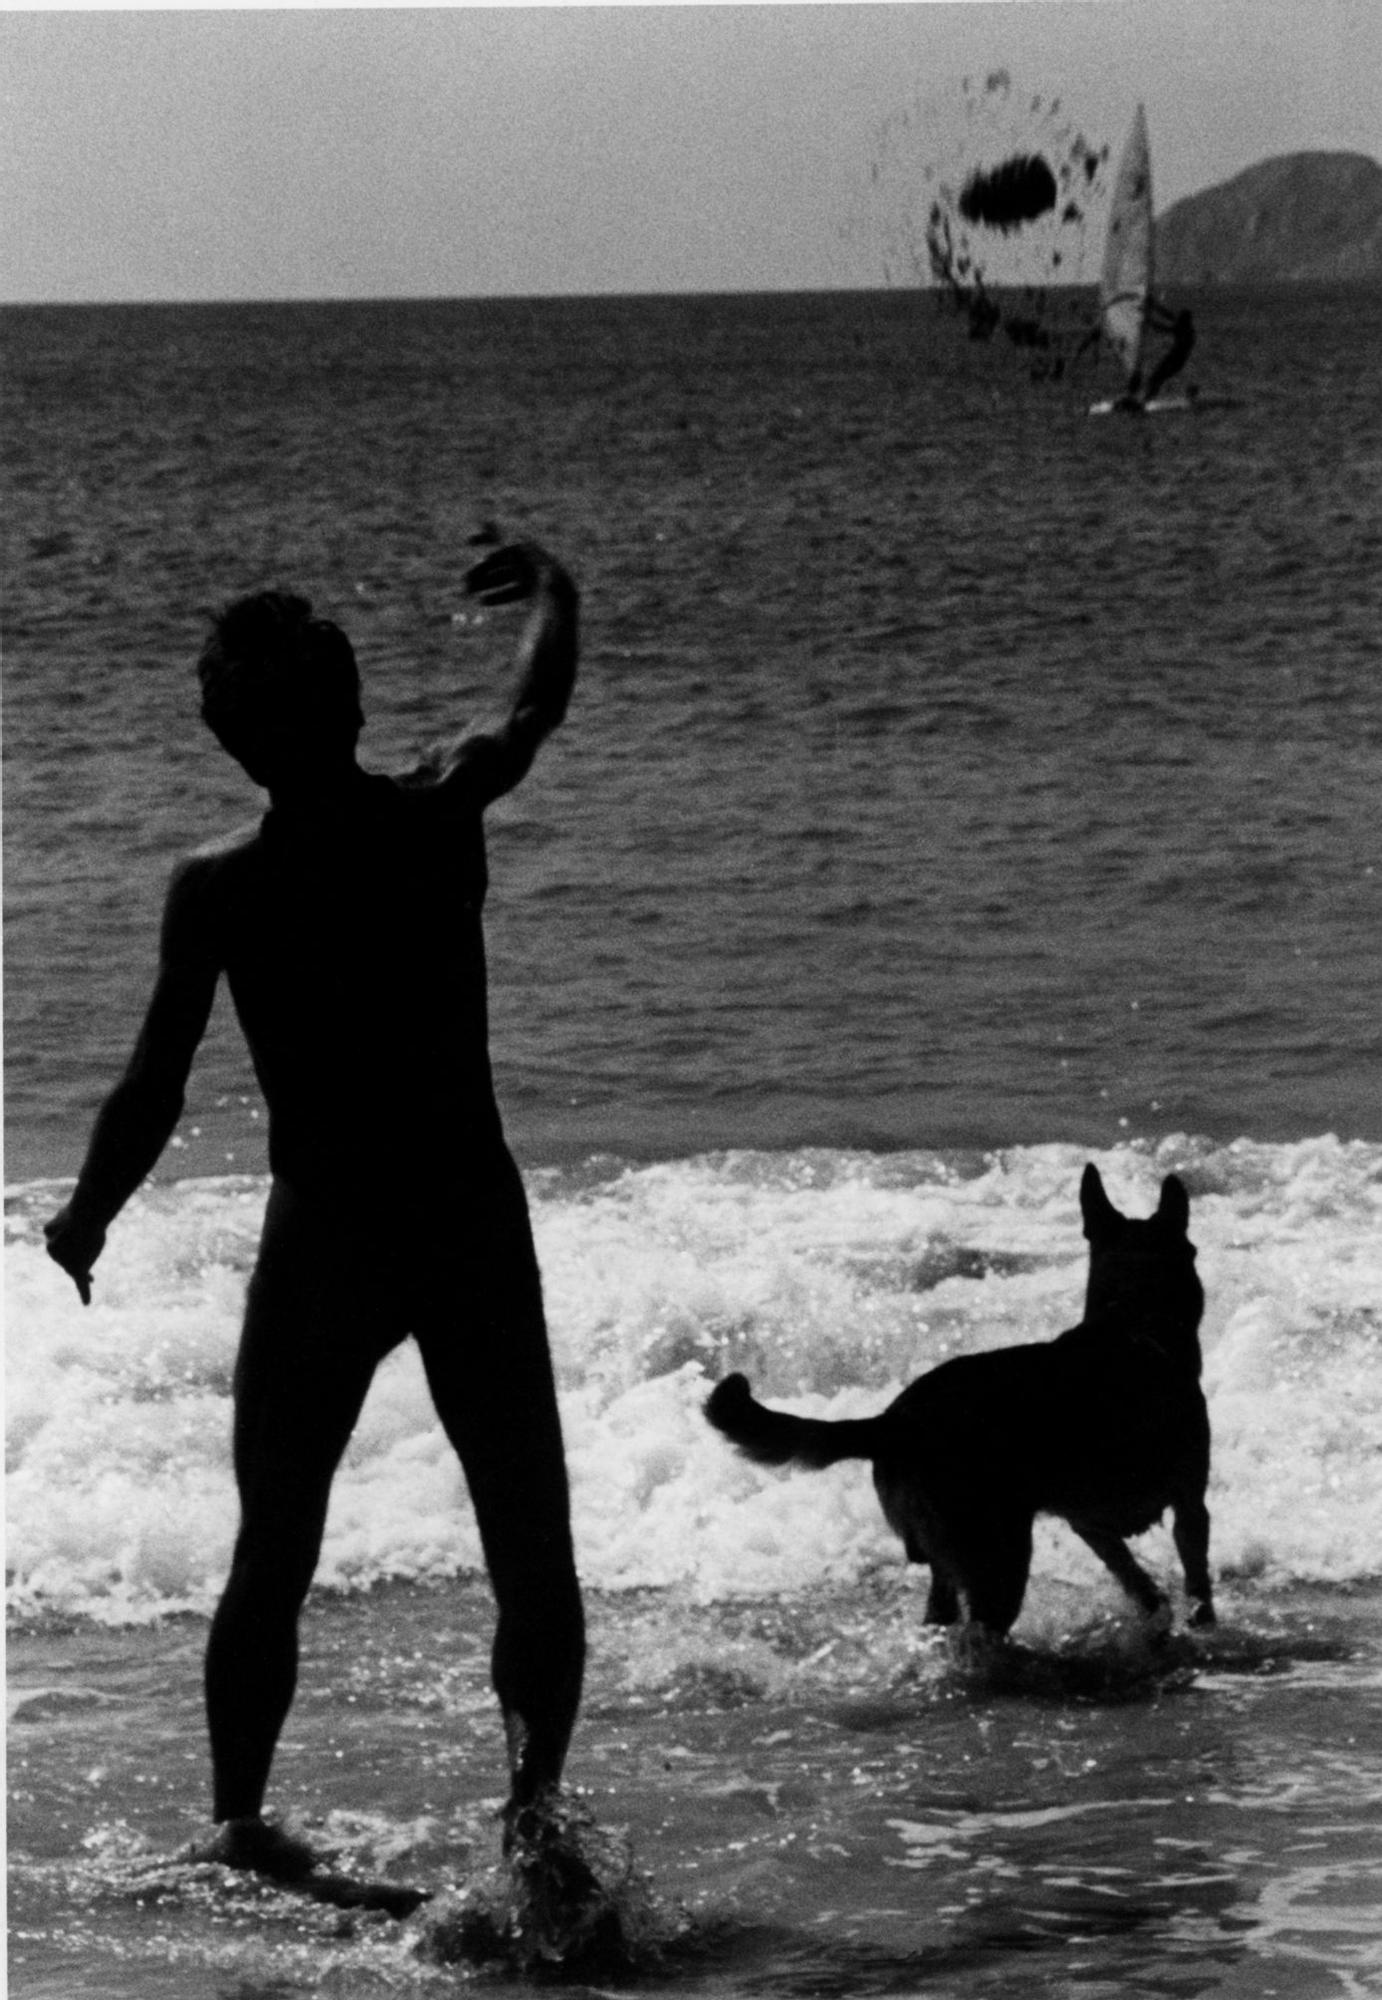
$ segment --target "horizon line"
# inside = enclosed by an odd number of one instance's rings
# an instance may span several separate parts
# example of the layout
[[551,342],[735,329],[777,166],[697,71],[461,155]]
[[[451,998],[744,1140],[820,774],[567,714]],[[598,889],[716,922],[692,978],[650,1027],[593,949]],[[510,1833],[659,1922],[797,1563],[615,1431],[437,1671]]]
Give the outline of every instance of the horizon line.
[[[185,297],[0,298],[0,312],[189,309],[411,305],[499,305],[775,298],[868,297],[918,297],[946,299],[947,287],[919,279],[915,284],[845,285],[786,285],[635,289],[556,290],[548,292],[431,293],[418,292],[270,294]],[[1253,280],[1225,282],[1207,278],[1176,282],[1176,290],[1190,292],[1258,292],[1307,289],[1377,290],[1382,284],[1382,277]],[[1073,283],[1014,283],[985,286],[992,296],[1060,296],[1099,292],[1097,279]]]

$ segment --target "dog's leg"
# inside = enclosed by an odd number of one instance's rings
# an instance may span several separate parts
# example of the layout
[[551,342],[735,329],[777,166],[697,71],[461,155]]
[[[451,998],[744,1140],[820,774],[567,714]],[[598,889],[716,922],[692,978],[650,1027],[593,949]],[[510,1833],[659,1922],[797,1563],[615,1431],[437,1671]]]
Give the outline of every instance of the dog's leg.
[[960,1616],[960,1602],[954,1583],[947,1577],[940,1574],[933,1567],[932,1576],[925,1613],[925,1622],[929,1625],[953,1625]]
[[1210,1524],[1208,1511],[1200,1495],[1174,1505],[1173,1536],[1183,1568],[1187,1591],[1194,1603],[1190,1621],[1195,1627],[1208,1627],[1216,1623],[1208,1561]]
[[932,1573],[924,1619],[928,1625],[951,1625],[958,1619],[960,1612],[959,1600],[953,1581],[936,1563],[933,1552],[913,1523],[908,1522],[901,1531],[905,1552],[910,1563],[930,1567]]
[[931,1530],[926,1526],[916,1493],[907,1482],[890,1475],[891,1468],[875,1467],[875,1486],[886,1518],[902,1540],[908,1563],[930,1567],[931,1579],[924,1618],[928,1625],[953,1625],[960,1616],[959,1600],[953,1580],[947,1568],[937,1564]]
[[1116,1534],[1080,1526],[1072,1521],[1075,1531],[1110,1571],[1122,1587],[1151,1619],[1163,1619],[1169,1624],[1171,1602],[1156,1582],[1136,1560],[1124,1541]]
[[965,1619],[947,1628],[947,1646],[950,1662],[968,1679],[982,1681],[998,1673],[1008,1655],[1004,1635],[975,1620]]
[[1019,1615],[1025,1593],[1032,1555],[1032,1518],[1025,1516],[990,1524],[982,1542],[967,1535],[964,1553],[957,1552],[955,1567],[960,1576],[959,1597],[966,1627],[980,1627],[996,1641],[1005,1637]]

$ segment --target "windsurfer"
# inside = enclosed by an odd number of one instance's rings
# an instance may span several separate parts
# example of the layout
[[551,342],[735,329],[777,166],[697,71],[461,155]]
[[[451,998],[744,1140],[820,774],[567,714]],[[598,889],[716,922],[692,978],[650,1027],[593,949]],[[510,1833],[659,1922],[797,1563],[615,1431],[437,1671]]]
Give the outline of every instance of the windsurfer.
[[1158,393],[1165,383],[1182,370],[1188,361],[1196,343],[1196,333],[1192,315],[1187,308],[1173,314],[1157,301],[1149,301],[1147,320],[1149,330],[1170,333],[1169,344],[1149,376],[1146,388],[1146,400],[1150,402]]
[[1130,410],[1144,408],[1156,397],[1163,386],[1184,368],[1196,344],[1196,333],[1192,315],[1187,308],[1174,313],[1154,298],[1149,298],[1144,310],[1144,323],[1148,332],[1169,334],[1169,343],[1143,385],[1141,366],[1134,367],[1122,395],[1118,398],[1117,407]]

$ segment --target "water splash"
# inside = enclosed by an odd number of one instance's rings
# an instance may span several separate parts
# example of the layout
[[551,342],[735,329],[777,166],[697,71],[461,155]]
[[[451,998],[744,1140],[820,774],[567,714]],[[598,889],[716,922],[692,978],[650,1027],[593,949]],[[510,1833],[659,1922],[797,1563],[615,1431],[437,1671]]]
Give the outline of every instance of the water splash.
[[[1055,1334],[1078,1318],[1085,1262],[1075,1194],[1086,1151],[1066,1145],[1017,1148],[990,1157],[830,1152],[746,1153],[530,1180],[562,1404],[581,1575],[594,1590],[678,1587],[704,1602],[849,1584],[901,1561],[865,1474],[845,1466],[823,1474],[777,1474],[743,1464],[706,1425],[700,1407],[713,1380],[741,1368],[768,1399],[816,1417],[872,1416],[915,1375],[951,1355]],[[10,1598],[14,1616],[75,1615],[122,1626],[213,1605],[236,1528],[228,1398],[240,1307],[264,1193],[231,1181],[183,1183],[138,1196],[122,1219],[98,1301],[83,1312],[40,1245],[51,1190],[12,1200],[6,1261]],[[1180,1138],[1094,1154],[1124,1206],[1147,1206],[1166,1171],[1186,1180],[1206,1293],[1205,1382],[1214,1434],[1214,1561],[1226,1580],[1343,1582],[1375,1575],[1382,1469],[1375,1445],[1382,1387],[1382,1147],[1323,1138],[1282,1145]],[[437,1422],[411,1343],[381,1367],[334,1488],[318,1582],[351,1593],[393,1577],[424,1584],[483,1569],[482,1551],[460,1469]],[[1053,1530],[1036,1567],[1090,1586],[1081,1552]],[[1155,1531],[1146,1559],[1175,1572],[1169,1539]]]
[[417,1948],[419,1957],[443,1965],[465,1965],[528,1975],[543,1973],[583,1979],[618,1976],[656,1968],[686,1931],[686,1919],[660,1905],[625,1836],[598,1826],[587,1807],[568,1793],[529,1831],[516,1837],[508,1854],[462,1892],[444,1899],[424,1919]]

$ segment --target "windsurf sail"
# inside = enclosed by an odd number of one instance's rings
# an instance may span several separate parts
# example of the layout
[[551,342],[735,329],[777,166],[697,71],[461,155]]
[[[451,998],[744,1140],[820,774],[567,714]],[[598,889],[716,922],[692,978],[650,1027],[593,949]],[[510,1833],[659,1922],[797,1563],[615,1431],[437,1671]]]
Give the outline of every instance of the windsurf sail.
[[1131,377],[1140,368],[1148,302],[1152,294],[1154,249],[1151,164],[1144,107],[1139,104],[1120,160],[1111,203],[1100,285],[1100,296],[1104,334]]

